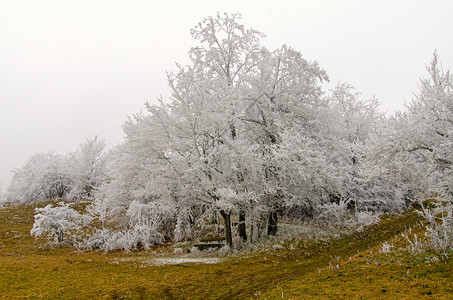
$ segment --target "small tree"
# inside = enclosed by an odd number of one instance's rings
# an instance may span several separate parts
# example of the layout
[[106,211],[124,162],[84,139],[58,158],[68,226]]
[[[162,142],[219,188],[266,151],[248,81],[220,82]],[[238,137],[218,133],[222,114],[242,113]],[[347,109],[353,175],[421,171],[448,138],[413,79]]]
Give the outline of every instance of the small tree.
[[55,243],[61,244],[64,240],[64,233],[70,230],[76,230],[81,228],[82,222],[82,216],[76,211],[63,203],[60,203],[60,206],[54,207],[50,204],[42,208],[36,208],[35,222],[30,232],[31,235],[37,237],[43,235],[48,235],[48,237],[55,237]]
[[80,145],[77,151],[69,154],[68,158],[69,164],[71,167],[71,178],[73,182],[72,190],[69,195],[70,198],[93,197],[93,190],[99,187],[104,180],[107,179],[107,157],[104,151],[106,145],[104,140],[100,139],[96,136],[91,139],[87,138],[85,142]]

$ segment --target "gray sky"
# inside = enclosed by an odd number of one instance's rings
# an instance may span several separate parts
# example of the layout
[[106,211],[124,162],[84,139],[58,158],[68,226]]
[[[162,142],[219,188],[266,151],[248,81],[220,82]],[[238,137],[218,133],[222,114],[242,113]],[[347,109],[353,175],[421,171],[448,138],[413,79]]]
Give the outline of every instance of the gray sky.
[[300,51],[306,59],[315,60],[326,70],[333,84],[343,81],[349,82],[367,98],[375,95],[382,104],[382,109],[392,112],[403,107],[404,100],[409,101],[417,88],[418,78],[426,76],[425,67],[436,48],[440,55],[444,69],[453,69],[453,1],[449,0],[386,0],[376,1],[352,0],[346,1],[299,0],[217,1],[209,0],[175,1],[51,0],[0,0],[0,181],[5,189],[12,176],[11,170],[22,166],[32,154],[53,149],[62,154],[74,150],[86,137],[101,136],[110,146],[120,143],[123,137],[121,126],[128,116],[140,111],[145,101],[153,102],[160,95],[169,95],[164,75],[166,70],[175,70],[174,62],[187,63],[187,51],[195,44],[188,31],[205,17],[221,12],[242,12],[242,23],[268,34],[262,42],[270,50],[286,44]]

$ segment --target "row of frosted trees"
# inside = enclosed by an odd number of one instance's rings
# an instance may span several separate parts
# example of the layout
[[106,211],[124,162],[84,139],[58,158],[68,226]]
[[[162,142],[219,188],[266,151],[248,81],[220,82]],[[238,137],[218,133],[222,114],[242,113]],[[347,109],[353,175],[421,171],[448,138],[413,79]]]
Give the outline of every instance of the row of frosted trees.
[[80,144],[77,150],[66,155],[58,154],[52,151],[45,153],[37,153],[32,156],[28,160],[21,168],[15,169],[12,181],[8,189],[10,199],[21,203],[34,202],[46,199],[66,198],[69,199],[79,199],[93,196],[95,189],[101,185],[107,178],[108,161],[108,157],[105,151],[105,142],[97,137],[93,137]]
[[[177,65],[177,72],[167,74],[172,95],[169,99],[160,99],[157,105],[146,104],[147,112],[134,115],[123,126],[125,141],[114,150],[108,180],[84,186],[96,187],[96,194],[88,210],[89,217],[97,224],[86,239],[86,247],[108,249],[145,247],[168,240],[178,241],[223,232],[228,244],[258,241],[264,236],[277,234],[279,217],[304,218],[317,216],[340,222],[349,211],[355,221],[368,214],[403,210],[413,202],[435,194],[450,202],[451,184],[453,112],[451,75],[440,70],[437,54],[428,68],[430,78],[422,81],[419,92],[406,111],[387,118],[378,112],[378,104],[375,99],[361,100],[358,92],[349,84],[341,83],[327,93],[322,87],[329,77],[318,65],[303,58],[301,53],[287,46],[270,51],[259,44],[263,34],[239,24],[240,14],[211,16],[200,23],[190,32],[198,44],[189,51],[190,63],[186,66]],[[83,196],[93,196],[90,191]]]

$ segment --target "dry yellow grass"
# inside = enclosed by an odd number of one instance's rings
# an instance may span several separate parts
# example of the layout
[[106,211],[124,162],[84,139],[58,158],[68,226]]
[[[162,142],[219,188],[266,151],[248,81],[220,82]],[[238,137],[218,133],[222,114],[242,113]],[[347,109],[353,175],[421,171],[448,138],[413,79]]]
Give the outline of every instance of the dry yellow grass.
[[[7,299],[40,298],[65,299],[170,299],[193,298],[198,299],[289,298],[404,298],[408,299],[431,298],[453,298],[453,266],[451,260],[429,260],[434,254],[424,253],[414,256],[405,251],[393,251],[387,254],[378,252],[383,241],[404,244],[398,234],[404,229],[417,223],[418,219],[414,213],[384,218],[381,224],[369,228],[360,233],[347,235],[325,242],[320,241],[290,242],[294,246],[276,250],[265,250],[252,254],[229,257],[216,264],[187,264],[154,266],[146,263],[149,259],[163,256],[149,251],[133,253],[116,252],[107,254],[95,251],[81,252],[65,247],[53,249],[43,246],[42,242],[28,235],[33,223],[33,213],[35,206],[12,206],[0,209],[0,297]],[[166,249],[156,249],[165,253]]]

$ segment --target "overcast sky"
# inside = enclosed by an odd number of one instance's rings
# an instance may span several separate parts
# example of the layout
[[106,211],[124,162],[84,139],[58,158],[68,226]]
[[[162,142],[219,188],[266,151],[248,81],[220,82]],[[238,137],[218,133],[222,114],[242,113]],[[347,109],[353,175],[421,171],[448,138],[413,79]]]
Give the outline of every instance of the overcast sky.
[[0,0],[0,186],[7,187],[12,176],[11,170],[22,166],[32,154],[52,150],[62,154],[74,150],[86,137],[101,136],[111,146],[120,143],[123,137],[121,126],[128,116],[140,111],[146,101],[153,102],[160,95],[169,95],[164,75],[166,70],[175,70],[174,62],[187,63],[187,51],[195,44],[188,31],[205,17],[221,12],[242,12],[242,24],[260,30],[268,36],[261,43],[270,49],[286,44],[300,51],[307,60],[316,60],[327,71],[332,83],[348,82],[357,88],[365,99],[375,95],[382,104],[382,109],[390,112],[403,108],[404,100],[409,101],[417,88],[418,78],[426,76],[425,67],[436,48],[440,55],[444,69],[453,69],[453,1],[428,0],[350,1],[295,0],[221,1],[208,0],[174,1],[125,1],[64,0],[46,1]]

